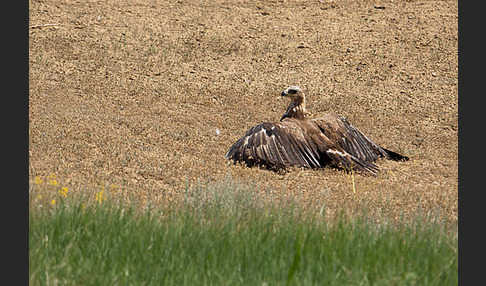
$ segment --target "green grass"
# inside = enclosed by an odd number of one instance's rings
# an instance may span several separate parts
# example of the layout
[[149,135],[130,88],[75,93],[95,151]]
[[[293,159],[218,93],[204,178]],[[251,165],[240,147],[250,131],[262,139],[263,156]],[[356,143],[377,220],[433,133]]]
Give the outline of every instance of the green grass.
[[293,203],[264,203],[241,186],[225,185],[217,187],[201,188],[188,192],[185,202],[178,205],[141,210],[129,205],[119,205],[107,200],[100,205],[95,203],[84,206],[81,202],[61,201],[50,207],[31,208],[29,224],[29,269],[31,285],[49,285],[53,284],[72,285],[458,285],[457,235],[446,232],[441,224],[418,218],[416,222],[397,226],[389,224],[376,225],[364,217],[352,218],[342,217],[331,222],[322,217],[308,215]]

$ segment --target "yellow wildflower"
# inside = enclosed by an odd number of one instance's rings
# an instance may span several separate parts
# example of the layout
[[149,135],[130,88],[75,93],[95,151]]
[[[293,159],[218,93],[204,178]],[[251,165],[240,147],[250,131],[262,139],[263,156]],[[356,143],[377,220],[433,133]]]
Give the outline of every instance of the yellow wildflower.
[[56,204],[56,200],[54,198],[51,202],[51,205],[55,205]]
[[60,189],[59,192],[60,195],[66,198],[67,197],[68,189],[67,187],[64,187]]
[[53,173],[52,173],[47,177],[48,179],[48,184],[51,185],[56,186],[58,183],[56,179],[56,175]]
[[96,194],[96,201],[101,204],[104,199],[104,190],[101,191]]
[[43,183],[43,181],[41,177],[40,176],[36,176],[34,180],[34,183],[37,185],[39,185]]

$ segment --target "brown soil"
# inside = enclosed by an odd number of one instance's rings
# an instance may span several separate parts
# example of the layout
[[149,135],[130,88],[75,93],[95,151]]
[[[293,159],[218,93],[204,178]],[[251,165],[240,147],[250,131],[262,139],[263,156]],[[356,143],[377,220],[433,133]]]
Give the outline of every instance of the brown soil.
[[[87,186],[116,184],[151,201],[177,197],[188,186],[224,180],[228,176],[242,183],[255,183],[260,191],[265,191],[279,198],[298,197],[310,202],[325,202],[329,213],[342,209],[352,211],[366,207],[373,213],[395,218],[411,216],[419,212],[437,214],[449,221],[457,222],[458,180],[458,1],[173,1],[71,1],[31,0],[29,39],[29,136],[30,178],[55,174],[62,185],[80,189]],[[411,157],[410,161],[403,163],[380,160],[381,173],[376,177],[354,175],[356,190],[354,194],[350,175],[336,169],[310,170],[293,170],[285,174],[228,164],[223,156],[229,147],[250,127],[263,121],[277,121],[284,111],[288,101],[279,99],[279,93],[289,85],[300,85],[307,93],[307,109],[317,116],[330,110],[342,115],[380,145]]]

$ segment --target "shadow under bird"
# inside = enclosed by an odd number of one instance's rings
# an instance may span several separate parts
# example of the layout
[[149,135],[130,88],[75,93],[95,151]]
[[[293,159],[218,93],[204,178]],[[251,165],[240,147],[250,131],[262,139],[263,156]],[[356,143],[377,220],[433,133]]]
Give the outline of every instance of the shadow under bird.
[[225,158],[238,162],[242,162],[251,167],[256,165],[274,170],[284,169],[288,167],[321,168],[328,166],[341,167],[347,170],[355,169],[359,171],[376,175],[380,168],[373,163],[379,158],[384,158],[396,161],[407,161],[407,157],[379,146],[351,124],[343,117],[330,113],[318,118],[309,118],[305,106],[305,95],[298,86],[290,86],[282,92],[281,96],[290,98],[291,102],[279,122],[263,122],[251,128],[228,149]]

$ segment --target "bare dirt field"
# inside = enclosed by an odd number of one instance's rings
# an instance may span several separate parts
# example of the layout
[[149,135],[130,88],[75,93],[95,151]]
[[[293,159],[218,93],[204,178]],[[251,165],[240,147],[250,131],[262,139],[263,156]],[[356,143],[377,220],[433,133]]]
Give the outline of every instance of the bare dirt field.
[[[222,181],[229,177],[243,184],[255,184],[258,191],[279,198],[298,197],[307,202],[325,202],[326,212],[349,211],[368,208],[371,214],[379,214],[394,218],[410,217],[418,213],[433,213],[457,223],[458,180],[458,1],[190,1],[76,1],[30,0],[29,57],[29,137],[30,179],[55,174],[60,184],[79,190],[114,184],[151,202],[177,198],[187,187]],[[350,174],[331,168],[319,170],[292,170],[286,174],[229,164],[223,157],[229,147],[252,126],[264,121],[278,121],[289,102],[279,98],[280,92],[289,85],[300,85],[307,95],[307,109],[316,116],[330,110],[342,115],[381,146],[411,157],[409,162],[378,161],[381,171],[377,177],[354,174],[355,193]]]

